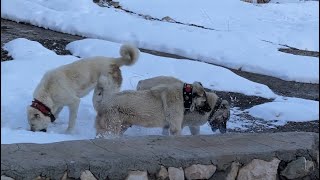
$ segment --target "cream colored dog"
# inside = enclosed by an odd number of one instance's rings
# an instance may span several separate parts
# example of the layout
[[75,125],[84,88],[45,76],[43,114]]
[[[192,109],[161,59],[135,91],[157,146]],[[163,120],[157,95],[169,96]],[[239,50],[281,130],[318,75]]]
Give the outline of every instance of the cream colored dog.
[[[197,135],[200,131],[200,126],[204,125],[208,121],[213,131],[219,129],[221,133],[226,133],[226,124],[230,116],[230,107],[228,101],[220,99],[215,93],[211,92],[207,92],[207,105],[201,108],[196,109],[194,112],[186,113],[184,117],[183,123],[183,127],[188,126],[192,135]],[[177,83],[182,85],[183,83],[182,81],[176,78],[167,76],[160,76],[156,77],[139,81],[137,85],[137,90],[146,90],[162,84],[170,85],[171,84]],[[164,135],[168,134],[168,129],[166,126],[163,130]],[[208,112],[204,111],[205,107],[206,108],[211,110]]]
[[192,89],[186,92],[190,92],[190,96],[192,100],[185,101],[185,96],[183,92],[184,85],[179,83],[167,85],[162,85],[152,88],[149,90],[137,91],[129,90],[121,92],[112,92],[114,83],[112,79],[105,77],[106,78],[101,77],[98,82],[95,92],[96,92],[94,96],[99,96],[99,98],[93,98],[99,101],[94,102],[97,111],[96,124],[97,135],[115,135],[117,136],[122,134],[126,129],[132,125],[136,125],[146,127],[168,127],[171,135],[178,135],[180,134],[186,105],[183,103],[189,103],[191,113],[196,108],[204,105],[206,98],[205,91],[200,82],[194,82],[192,85]]
[[80,98],[88,94],[95,87],[100,76],[111,78],[113,81],[112,87],[114,91],[119,91],[122,81],[122,77],[120,67],[124,65],[130,66],[136,62],[139,56],[140,51],[133,46],[126,44],[121,46],[120,51],[121,57],[117,58],[101,57],[101,56],[82,59],[72,63],[57,68],[49,71],[44,75],[41,81],[36,88],[33,95],[34,100],[31,106],[27,107],[28,120],[32,131],[42,131],[46,132],[49,123],[54,121],[64,106],[68,106],[69,110],[69,120],[67,132],[71,132],[74,128],[76,121]]

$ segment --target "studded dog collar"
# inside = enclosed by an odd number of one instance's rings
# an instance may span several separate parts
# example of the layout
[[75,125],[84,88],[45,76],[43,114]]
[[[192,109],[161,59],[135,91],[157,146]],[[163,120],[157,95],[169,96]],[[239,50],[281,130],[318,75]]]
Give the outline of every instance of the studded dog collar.
[[184,83],[183,88],[183,97],[185,112],[190,111],[190,108],[192,103],[193,95],[192,97],[192,92],[193,86],[190,84]]

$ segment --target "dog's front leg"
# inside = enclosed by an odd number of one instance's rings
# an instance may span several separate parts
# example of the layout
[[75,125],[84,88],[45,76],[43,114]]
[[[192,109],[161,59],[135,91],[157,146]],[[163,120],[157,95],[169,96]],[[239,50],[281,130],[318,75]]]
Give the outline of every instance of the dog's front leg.
[[75,98],[73,103],[69,105],[68,104],[69,112],[69,120],[68,127],[66,131],[67,133],[71,133],[73,130],[75,126],[78,110],[80,102],[80,99],[79,98]]
[[56,119],[57,119],[60,113],[63,108],[63,106],[59,106],[53,114]]

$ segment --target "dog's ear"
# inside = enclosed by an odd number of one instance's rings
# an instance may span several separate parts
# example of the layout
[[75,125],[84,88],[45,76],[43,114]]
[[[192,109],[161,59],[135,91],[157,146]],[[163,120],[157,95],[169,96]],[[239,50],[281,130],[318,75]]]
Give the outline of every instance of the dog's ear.
[[224,100],[221,102],[220,108],[225,109],[229,109],[230,108],[229,103],[228,101]]
[[193,87],[193,93],[195,93],[200,96],[205,96],[205,92],[204,88],[200,82],[196,81],[192,83]]

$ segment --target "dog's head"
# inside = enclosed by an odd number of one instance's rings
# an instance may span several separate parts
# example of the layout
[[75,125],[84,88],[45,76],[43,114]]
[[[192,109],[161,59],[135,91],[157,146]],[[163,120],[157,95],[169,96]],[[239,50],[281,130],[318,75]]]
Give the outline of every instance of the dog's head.
[[43,113],[36,109],[32,107],[28,106],[27,109],[27,114],[28,122],[30,126],[30,130],[33,131],[39,131],[46,132],[47,130],[48,125],[52,122],[51,121],[50,117],[44,115]]
[[97,110],[98,107],[102,101],[103,98],[113,93],[119,92],[120,90],[119,84],[115,82],[115,81],[111,76],[107,76],[101,75],[98,80],[97,84],[94,90],[93,97],[92,102],[93,100],[93,105],[95,110]]
[[221,133],[225,133],[227,129],[226,124],[227,126],[227,121],[229,120],[230,116],[230,106],[228,102],[229,101],[223,100],[222,101],[220,105],[217,109],[209,119],[210,120],[208,120],[211,127],[212,131],[217,131],[215,130],[219,129]]
[[[195,110],[203,107],[206,106],[207,100],[206,92],[205,92],[204,88],[200,82],[195,81],[192,85],[193,86],[192,90],[192,94],[193,98],[192,104],[190,108],[190,111],[194,111]],[[210,108],[209,112],[211,110]]]

